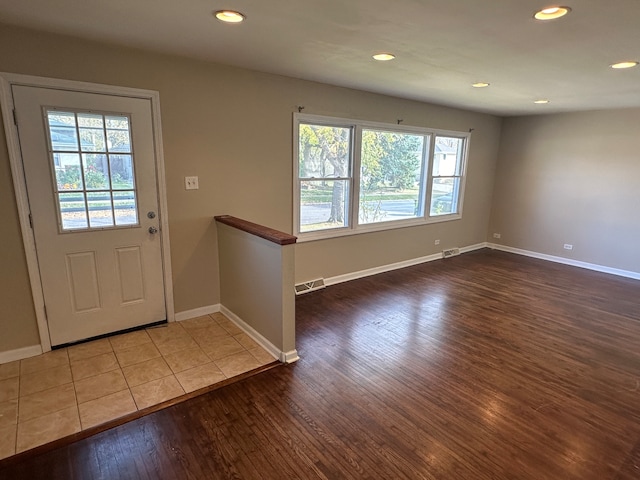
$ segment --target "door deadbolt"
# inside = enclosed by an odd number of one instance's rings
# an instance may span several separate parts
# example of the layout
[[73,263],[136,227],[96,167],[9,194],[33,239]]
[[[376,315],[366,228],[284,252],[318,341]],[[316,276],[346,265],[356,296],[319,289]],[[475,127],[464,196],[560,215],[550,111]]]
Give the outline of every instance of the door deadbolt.
[[154,219],[156,216],[155,212],[151,211],[150,210],[147,214],[147,217],[150,219]]

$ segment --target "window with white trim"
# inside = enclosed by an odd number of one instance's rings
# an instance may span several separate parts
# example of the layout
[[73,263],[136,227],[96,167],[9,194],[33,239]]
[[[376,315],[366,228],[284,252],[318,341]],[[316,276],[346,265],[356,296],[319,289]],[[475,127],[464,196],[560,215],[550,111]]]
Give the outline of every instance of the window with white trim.
[[435,146],[432,164],[430,214],[432,216],[450,215],[458,212],[458,205],[460,197],[460,187],[462,179],[462,162],[465,142],[463,138],[436,135],[435,140]]
[[294,229],[300,240],[331,237],[456,219],[461,218],[466,155],[470,134],[389,124],[384,124],[302,114],[294,114]]
[[299,232],[305,232],[328,229],[349,227],[349,206],[351,202],[352,166],[352,134],[353,130],[351,126],[327,125],[316,123],[299,123],[298,171],[300,200]]

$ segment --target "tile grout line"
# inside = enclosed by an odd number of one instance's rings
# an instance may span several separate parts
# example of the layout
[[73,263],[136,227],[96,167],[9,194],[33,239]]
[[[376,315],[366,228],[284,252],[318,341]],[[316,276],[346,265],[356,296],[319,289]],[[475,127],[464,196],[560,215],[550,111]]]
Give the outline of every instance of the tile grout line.
[[[160,354],[160,356],[165,363],[166,364],[165,356],[159,346],[155,341],[153,337],[147,332],[147,333],[151,339],[151,340],[156,348]],[[172,369],[169,367],[170,372],[171,370],[171,375],[183,391],[183,393],[186,393],[183,386],[182,385],[179,381]],[[182,325],[178,323],[178,325],[180,325],[182,329],[186,331]],[[163,327],[155,327],[157,328],[161,328]],[[163,328],[168,328],[169,327],[165,327]],[[167,377],[162,377],[165,378]]]
[[20,391],[22,388],[22,362],[25,360],[20,360],[20,364],[18,366],[18,405],[16,409],[16,437],[13,443],[13,453],[14,455],[18,453],[18,428],[20,425]]
[[18,388],[17,397],[16,420],[15,432],[14,447],[14,455],[18,453],[17,451],[18,437],[18,432],[20,416],[20,393],[22,385],[22,364],[23,360],[20,361],[18,368]]
[[[108,339],[118,366],[127,386],[127,388],[136,408],[136,411],[140,411],[140,408],[131,389],[129,382],[124,374],[123,368],[117,354],[116,353],[115,348],[113,344],[110,339]],[[153,340],[148,333],[146,328],[142,331],[144,331],[150,339],[153,344]]]
[[65,349],[67,355],[67,359],[71,375],[71,382],[73,387],[74,393],[74,397],[77,415],[78,415],[78,420],[81,432],[83,429],[82,420],[80,414],[79,404],[77,395],[76,382],[73,370],[71,363],[71,357],[70,359],[68,348]]

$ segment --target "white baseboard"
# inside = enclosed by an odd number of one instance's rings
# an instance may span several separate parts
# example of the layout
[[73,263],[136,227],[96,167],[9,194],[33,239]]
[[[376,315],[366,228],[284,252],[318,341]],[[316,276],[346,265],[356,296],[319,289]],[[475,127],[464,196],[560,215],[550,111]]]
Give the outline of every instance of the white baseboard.
[[480,243],[464,247],[460,247],[460,253],[467,253],[484,248],[488,248],[488,244],[487,242],[484,242]]
[[296,349],[288,352],[284,352],[274,345],[253,328],[245,322],[237,315],[222,304],[219,311],[232,321],[242,330],[268,352],[276,359],[284,363],[293,363],[299,359]]
[[[442,259],[443,257],[441,251],[439,253],[407,260],[395,263],[340,275],[323,279],[326,286],[328,286],[349,281],[374,275],[391,271],[416,265]],[[459,248],[460,253],[466,253],[483,248],[487,247],[487,243],[483,242],[469,246]]]
[[27,358],[42,354],[43,352],[41,345],[31,345],[33,346],[23,347],[18,349],[0,352],[0,364],[6,363]]
[[211,305],[202,307],[186,311],[180,312],[175,313],[175,321],[181,321],[188,320],[194,318],[220,312],[220,303],[215,305]]
[[296,361],[300,358],[298,355],[297,350],[292,350],[288,352],[281,352],[280,357],[280,361],[287,364],[292,363]]
[[624,277],[640,280],[640,272],[636,272],[613,268],[591,263],[574,260],[563,257],[554,256],[502,245],[490,243],[486,245],[492,249],[521,255],[576,267],[577,267]]

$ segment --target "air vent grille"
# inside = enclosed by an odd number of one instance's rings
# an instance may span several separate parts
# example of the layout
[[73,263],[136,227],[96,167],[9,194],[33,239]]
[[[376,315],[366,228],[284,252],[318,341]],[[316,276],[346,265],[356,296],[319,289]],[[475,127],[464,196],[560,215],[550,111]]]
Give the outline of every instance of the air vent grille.
[[324,279],[320,278],[315,280],[295,285],[295,291],[296,295],[298,295],[306,293],[320,289],[325,288]]
[[448,258],[454,256],[456,256],[460,254],[460,252],[459,248],[450,248],[452,249],[447,249],[442,251],[443,258]]

